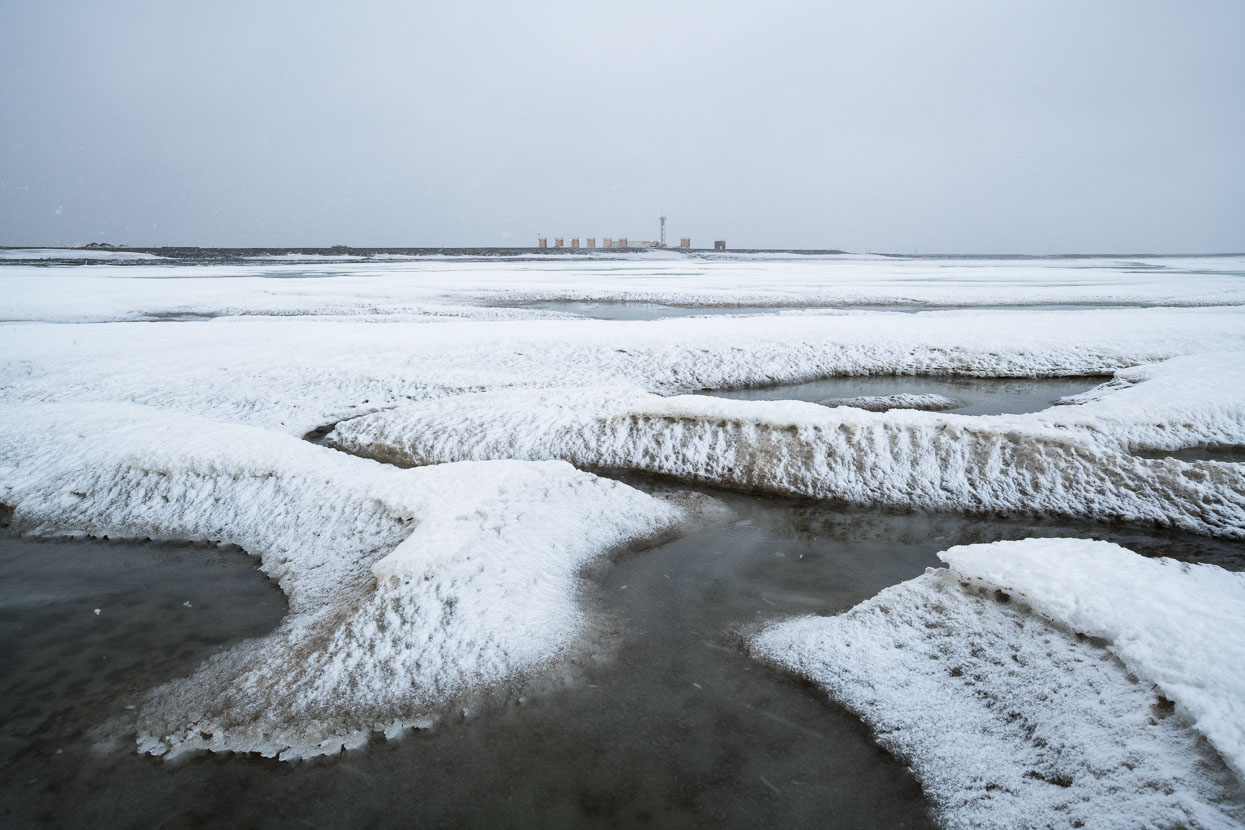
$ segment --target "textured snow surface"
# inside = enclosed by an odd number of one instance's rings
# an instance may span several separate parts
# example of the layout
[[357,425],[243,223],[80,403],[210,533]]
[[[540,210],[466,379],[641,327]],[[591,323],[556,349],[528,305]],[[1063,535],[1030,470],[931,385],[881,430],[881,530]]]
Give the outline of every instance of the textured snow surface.
[[617,386],[670,394],[717,388],[802,381],[837,374],[954,374],[984,376],[1040,376],[1100,374],[1191,353],[1245,349],[1245,311],[1217,309],[1126,309],[1109,311],[886,314],[872,313],[623,322],[547,320],[539,321],[362,322],[288,318],[230,318],[191,323],[17,324],[0,326],[0,387],[12,402],[81,401],[132,402],[282,430],[296,435],[343,418],[416,400],[470,391],[565,386]]
[[953,574],[965,582],[986,589],[1003,591],[1035,612],[1075,632],[1107,641],[1105,646],[1141,678],[1157,685],[1213,744],[1241,778],[1245,778],[1245,573],[1232,573],[1213,565],[1180,563],[1169,559],[1148,560],[1112,543],[1077,540],[1026,541],[952,547],[939,555]]
[[[1240,783],[1198,731],[1206,722],[1190,725],[1183,700],[1173,709],[1168,700],[1184,691],[1153,684],[1148,674],[1169,665],[1183,645],[1194,648],[1182,665],[1183,685],[1237,695],[1226,702],[1240,730],[1239,681],[1240,662],[1227,666],[1201,660],[1208,648],[1195,639],[1227,622],[1221,614],[1233,605],[1234,631],[1219,636],[1240,643],[1240,620],[1245,617],[1238,576],[1209,565],[1183,566],[1163,560],[1153,563],[1115,546],[1090,540],[1029,540],[951,549],[944,556],[956,571],[938,570],[891,588],[840,616],[796,618],[770,626],[751,641],[753,656],[806,679],[869,722],[881,744],[909,762],[945,827],[994,827],[1239,827],[1245,818]],[[1110,607],[1112,619],[1106,646],[1080,635],[1075,620]],[[979,591],[960,582],[967,575],[987,589],[995,582],[976,568],[1006,575],[1024,595]],[[1026,606],[1030,590],[1044,598],[1046,587],[1061,593],[1049,620]],[[1165,648],[1128,647],[1136,638],[1153,646],[1150,631],[1175,637]],[[1100,594],[1111,574],[1117,583]],[[1195,600],[1208,591],[1206,607]]]
[[[552,301],[633,302],[691,306],[757,306],[790,307],[859,305],[905,307],[1066,305],[1070,306],[1196,306],[1245,304],[1245,257],[1123,259],[1119,258],[934,260],[854,256],[813,257],[734,254],[692,257],[656,251],[643,254],[564,257],[522,261],[492,260],[463,261],[461,257],[427,257],[398,261],[299,258],[302,262],[258,261],[237,265],[152,264],[121,270],[114,265],[83,265],[68,269],[13,265],[0,272],[0,297],[5,319],[39,320],[130,319],[152,314],[209,312],[368,315],[416,312],[429,304],[512,303]],[[122,252],[49,250],[38,252],[1,252],[25,258],[116,258],[140,256]],[[312,288],[305,280],[284,277],[316,277]]]
[[1,248],[0,253],[0,260],[66,260],[89,261],[149,261],[162,260],[166,258],[153,254],[140,252],[86,249],[44,248]]
[[577,571],[595,555],[669,531],[681,518],[681,510],[620,484],[575,470],[564,463],[497,462],[405,471],[350,457],[276,433],[130,406],[0,406],[0,503],[12,505],[16,529],[37,534],[72,533],[230,542],[260,556],[263,570],[276,579],[289,598],[290,613],[273,634],[234,647],[209,661],[195,675],[154,690],[137,712],[140,751],[173,756],[199,747],[302,758],[364,744],[372,730],[397,731],[469,691],[488,687],[548,663],[569,648],[586,627],[576,601]]
[[973,511],[994,511],[1150,522],[1206,534],[1245,539],[1245,467],[1233,464],[1142,459],[1125,452],[1131,446],[1245,444],[1245,364],[1240,353],[1182,359],[1126,372],[1089,402],[1023,415],[977,417],[906,411],[877,413],[798,402],[742,401],[696,396],[664,398],[637,390],[601,389],[520,390],[460,396],[408,405],[339,424],[326,441],[354,453],[407,465],[496,458],[563,459],[588,468],[633,470],[746,489],[839,499],[855,503]]
[[890,395],[860,396],[845,398],[834,398],[817,401],[821,405],[830,407],[839,406],[847,406],[877,412],[882,412],[894,409],[904,409],[930,411],[937,411],[955,408],[962,405],[960,401],[938,394],[921,394],[902,393]]

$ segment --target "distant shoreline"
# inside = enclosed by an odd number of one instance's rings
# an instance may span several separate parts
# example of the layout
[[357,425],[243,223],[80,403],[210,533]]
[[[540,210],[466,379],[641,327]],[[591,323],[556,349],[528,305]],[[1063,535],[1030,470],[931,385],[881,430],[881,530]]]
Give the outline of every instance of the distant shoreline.
[[[185,264],[210,262],[227,263],[282,258],[295,263],[299,258],[369,260],[388,257],[422,257],[505,258],[538,260],[554,257],[571,257],[587,259],[605,259],[635,256],[658,251],[706,259],[729,258],[734,254],[815,256],[864,255],[897,259],[974,260],[1059,260],[1063,259],[1233,257],[1245,256],[1239,252],[1183,253],[957,254],[854,253],[837,249],[755,248],[735,248],[724,250],[670,247],[662,248],[593,249],[518,247],[363,247],[343,246],[319,247],[226,247],[93,245],[74,247],[30,245],[0,245],[0,252],[17,251],[66,252],[66,256],[0,257],[0,265],[34,264]],[[138,254],[152,259],[98,258],[80,256],[86,252],[102,254]]]

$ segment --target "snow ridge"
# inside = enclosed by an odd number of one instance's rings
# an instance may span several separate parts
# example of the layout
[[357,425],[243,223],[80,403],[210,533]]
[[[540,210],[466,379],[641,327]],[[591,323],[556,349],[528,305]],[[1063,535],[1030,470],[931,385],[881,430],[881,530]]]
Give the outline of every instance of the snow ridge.
[[[1100,403],[1108,418],[1099,418],[1091,406],[1058,408],[1025,416],[974,417],[906,411],[879,413],[796,402],[734,401],[701,396],[663,398],[633,389],[554,389],[493,392],[423,402],[343,422],[327,437],[328,444],[353,453],[405,465],[492,458],[563,459],[581,467],[640,471],[741,489],[791,494],[863,504],[969,511],[992,511],[1148,522],[1211,535],[1245,539],[1245,470],[1234,464],[1141,459],[1125,453],[1120,443],[1169,440],[1182,429],[1163,418],[1166,398],[1148,399],[1139,391],[1123,405]],[[1245,436],[1245,400],[1234,390],[1232,400],[1218,401],[1220,416],[1189,422],[1187,430],[1202,439],[1213,426],[1221,437]],[[1180,375],[1179,363],[1166,375]]]
[[15,528],[34,534],[76,533],[230,542],[260,556],[263,568],[289,596],[290,613],[271,635],[243,643],[210,659],[193,676],[153,690],[136,713],[139,751],[172,757],[197,749],[245,751],[290,758],[327,754],[364,744],[375,729],[394,735],[469,691],[484,689],[551,663],[586,631],[576,600],[577,572],[587,561],[617,546],[645,540],[673,529],[684,512],[623,485],[578,471],[563,463],[496,462],[399,471],[277,434],[132,406],[0,406],[0,502],[13,507]]

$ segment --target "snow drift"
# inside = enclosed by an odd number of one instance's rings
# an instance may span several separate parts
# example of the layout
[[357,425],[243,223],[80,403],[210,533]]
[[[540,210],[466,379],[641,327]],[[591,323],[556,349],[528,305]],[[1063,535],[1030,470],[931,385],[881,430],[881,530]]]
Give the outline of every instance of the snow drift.
[[736,488],[842,500],[858,504],[1139,521],[1232,538],[1245,538],[1245,469],[1235,464],[1142,459],[1127,453],[1129,447],[1189,442],[1245,443],[1245,373],[1238,353],[1178,360],[1124,373],[1091,402],[1025,415],[978,417],[907,411],[877,413],[798,402],[742,401],[696,396],[667,398],[628,389],[517,390],[458,396],[409,405],[340,423],[326,441],[351,453],[407,465],[490,458],[563,459],[586,468],[632,470]]
[[1245,632],[1245,577],[1212,566],[1147,560],[1110,543],[1081,540],[1030,540],[953,548],[939,555],[949,566],[891,588],[841,616],[795,618],[764,629],[750,644],[754,657],[805,678],[870,723],[880,743],[908,761],[947,827],[1238,827],[1245,817],[1240,780],[1245,697]]
[[289,597],[290,613],[276,631],[218,654],[191,677],[153,690],[137,712],[140,751],[173,756],[195,749],[249,751],[289,758],[331,753],[364,743],[375,729],[395,734],[468,691],[486,688],[544,665],[566,651],[586,629],[576,602],[577,571],[586,562],[616,546],[646,540],[673,528],[683,511],[615,482],[574,470],[564,463],[497,462],[404,471],[349,457],[280,434],[129,406],[0,406],[0,502],[14,508],[13,527],[35,535],[67,533],[230,542],[255,554]]

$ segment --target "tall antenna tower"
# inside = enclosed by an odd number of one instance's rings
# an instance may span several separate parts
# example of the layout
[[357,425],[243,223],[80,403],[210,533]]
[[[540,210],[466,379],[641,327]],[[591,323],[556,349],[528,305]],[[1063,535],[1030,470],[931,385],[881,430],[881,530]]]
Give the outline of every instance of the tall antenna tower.
[[662,247],[666,247],[666,216],[662,215],[660,218],[660,243]]

